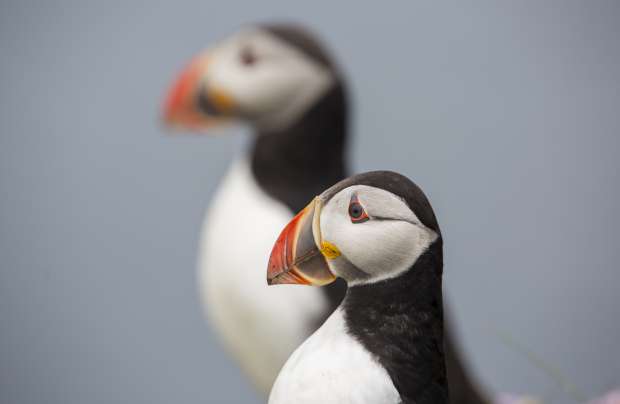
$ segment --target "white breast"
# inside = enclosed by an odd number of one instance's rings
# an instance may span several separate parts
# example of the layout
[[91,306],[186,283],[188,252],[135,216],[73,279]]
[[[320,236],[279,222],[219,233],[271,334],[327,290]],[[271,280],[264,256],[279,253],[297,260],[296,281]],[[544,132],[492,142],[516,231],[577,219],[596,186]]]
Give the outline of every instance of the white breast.
[[400,402],[400,397],[386,371],[359,342],[347,334],[342,311],[338,308],[323,325],[294,352],[280,372],[271,392],[268,404],[283,404],[287,403],[306,404],[395,404]]
[[233,164],[208,209],[203,228],[199,261],[199,279],[203,304],[211,322],[230,352],[234,355],[257,388],[267,395],[280,369],[294,349],[300,345],[312,330],[312,325],[327,308],[327,300],[318,288],[293,285],[266,286],[266,271],[269,255],[279,233],[293,216],[287,207],[265,194],[256,183],[252,175],[247,159],[241,159]]

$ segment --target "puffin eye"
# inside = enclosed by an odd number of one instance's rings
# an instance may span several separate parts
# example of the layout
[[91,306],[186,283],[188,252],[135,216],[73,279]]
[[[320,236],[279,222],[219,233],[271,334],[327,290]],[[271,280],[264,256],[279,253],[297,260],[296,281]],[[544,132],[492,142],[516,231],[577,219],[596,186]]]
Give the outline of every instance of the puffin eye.
[[351,199],[348,210],[348,213],[353,224],[354,223],[361,223],[366,222],[369,218],[363,207],[359,202],[355,194]]
[[255,53],[252,48],[246,46],[246,47],[242,48],[240,55],[240,60],[242,64],[246,66],[250,66],[254,65],[257,61],[257,57]]

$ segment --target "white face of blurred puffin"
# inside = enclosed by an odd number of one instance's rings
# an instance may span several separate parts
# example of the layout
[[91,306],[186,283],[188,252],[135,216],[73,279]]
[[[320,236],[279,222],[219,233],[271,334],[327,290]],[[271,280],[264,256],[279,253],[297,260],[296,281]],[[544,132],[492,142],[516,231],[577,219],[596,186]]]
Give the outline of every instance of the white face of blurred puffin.
[[343,278],[351,285],[374,282],[395,277],[409,269],[415,262],[437,238],[437,234],[422,224],[415,214],[402,199],[392,193],[382,189],[364,185],[355,185],[342,190],[332,197],[322,208],[320,214],[320,228],[322,242],[333,246],[341,255],[327,260],[329,266],[334,274]]
[[206,54],[207,66],[200,80],[200,91],[206,92],[202,96],[208,100],[213,93],[216,104],[219,95],[225,94],[224,98],[230,100],[231,108],[241,118],[262,129],[279,129],[290,124],[332,86],[335,80],[331,71],[325,66],[314,60],[290,44],[266,30],[255,28],[242,31],[225,40]]

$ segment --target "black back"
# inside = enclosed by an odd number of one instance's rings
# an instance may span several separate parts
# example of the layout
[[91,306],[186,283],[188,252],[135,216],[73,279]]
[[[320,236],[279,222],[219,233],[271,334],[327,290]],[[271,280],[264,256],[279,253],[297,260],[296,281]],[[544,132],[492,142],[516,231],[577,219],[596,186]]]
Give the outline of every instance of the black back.
[[400,395],[403,403],[428,404],[448,403],[448,385],[446,375],[443,341],[443,321],[441,275],[442,258],[440,238],[416,261],[411,269],[398,277],[367,285],[350,286],[343,303],[345,318],[349,334],[356,338],[378,361],[386,370]]

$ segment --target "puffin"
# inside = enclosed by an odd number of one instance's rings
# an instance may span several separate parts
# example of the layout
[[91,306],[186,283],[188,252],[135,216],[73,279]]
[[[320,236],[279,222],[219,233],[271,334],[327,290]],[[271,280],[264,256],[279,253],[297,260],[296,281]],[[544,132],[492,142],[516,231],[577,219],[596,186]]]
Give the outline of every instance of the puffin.
[[[261,270],[268,258],[268,252],[279,231],[310,199],[349,174],[347,155],[349,112],[346,81],[342,71],[321,41],[307,29],[297,25],[279,23],[248,26],[195,56],[179,75],[169,90],[163,108],[164,123],[171,129],[203,133],[233,123],[245,124],[253,130],[250,147],[234,160],[218,187],[206,211],[199,248],[198,279],[201,300],[209,321],[225,348],[234,358],[259,392],[267,396],[280,369],[292,352],[329,317],[341,302],[346,290],[345,282],[339,279],[323,288],[288,288],[268,289]],[[452,389],[455,404],[484,402],[465,369],[454,345],[447,336],[448,371],[455,384]],[[274,312],[273,307],[298,307],[294,312]],[[241,241],[244,246],[242,252],[236,249]]]
[[[271,285],[289,284],[323,286],[341,277],[349,285],[344,300],[319,329],[297,348],[284,365],[273,386],[268,404],[299,403],[395,404],[399,403],[440,404],[450,402],[443,337],[443,310],[442,287],[443,260],[441,231],[431,205],[422,190],[405,176],[389,171],[374,171],[353,176],[338,183],[316,197],[284,227],[272,250],[267,269],[267,283]],[[276,312],[296,312],[297,306],[275,307]]]

